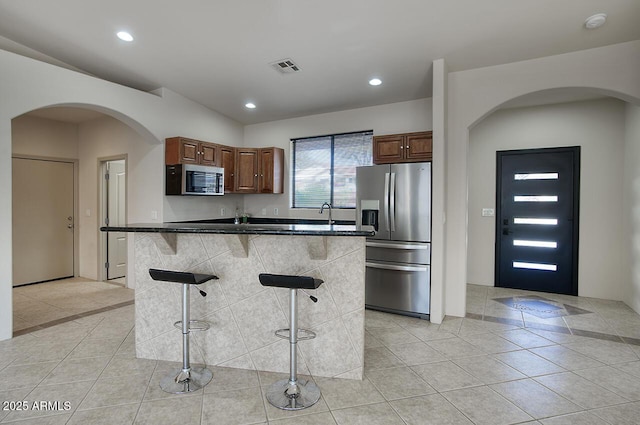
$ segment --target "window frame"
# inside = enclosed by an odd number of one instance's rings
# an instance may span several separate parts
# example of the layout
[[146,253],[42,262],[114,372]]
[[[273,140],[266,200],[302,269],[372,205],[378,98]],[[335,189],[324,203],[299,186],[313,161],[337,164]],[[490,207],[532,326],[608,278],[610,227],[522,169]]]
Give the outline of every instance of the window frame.
[[[330,175],[330,202],[333,209],[350,210],[355,210],[357,207],[342,207],[334,206],[334,193],[335,171],[335,138],[338,136],[346,136],[354,134],[364,134],[368,133],[371,138],[371,142],[373,142],[373,129],[365,130],[348,132],[313,136],[290,139],[291,145],[291,162],[290,185],[291,189],[290,202],[290,209],[314,209],[317,207],[297,206],[295,204],[295,197],[296,191],[295,187],[296,165],[296,142],[312,139],[331,138],[330,149],[330,167],[329,171]],[[373,156],[373,144],[370,149]],[[371,165],[373,165],[373,157],[372,161]]]

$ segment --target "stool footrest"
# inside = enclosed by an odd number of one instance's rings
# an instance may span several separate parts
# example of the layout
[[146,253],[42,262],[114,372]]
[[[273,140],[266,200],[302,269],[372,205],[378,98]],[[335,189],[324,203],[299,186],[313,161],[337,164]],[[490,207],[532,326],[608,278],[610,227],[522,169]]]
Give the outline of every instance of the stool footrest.
[[[316,333],[310,330],[298,328],[298,333],[297,340],[307,340],[312,339],[316,337]],[[290,328],[285,328],[283,329],[278,329],[275,333],[276,336],[283,339],[290,339]]]
[[[190,320],[189,323],[189,330],[192,331],[205,331],[209,329],[210,328],[210,324],[208,322],[199,320]],[[174,323],[174,326],[179,329],[182,330],[182,321],[178,321]]]

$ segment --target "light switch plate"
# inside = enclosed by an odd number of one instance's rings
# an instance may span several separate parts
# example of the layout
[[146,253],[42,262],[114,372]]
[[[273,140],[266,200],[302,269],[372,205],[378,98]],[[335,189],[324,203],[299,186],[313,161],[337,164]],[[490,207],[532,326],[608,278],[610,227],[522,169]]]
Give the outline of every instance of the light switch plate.
[[493,217],[495,214],[495,212],[493,208],[483,208],[482,211],[482,216],[485,217]]

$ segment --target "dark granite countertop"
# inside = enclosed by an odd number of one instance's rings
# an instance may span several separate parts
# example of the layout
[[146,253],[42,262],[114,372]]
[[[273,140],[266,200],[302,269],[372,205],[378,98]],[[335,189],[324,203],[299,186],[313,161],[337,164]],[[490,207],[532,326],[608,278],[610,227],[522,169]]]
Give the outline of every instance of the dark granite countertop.
[[323,220],[267,219],[257,219],[251,218],[251,223],[245,224],[234,224],[228,220],[202,220],[186,222],[152,223],[138,223],[121,226],[105,226],[100,228],[101,231],[122,232],[165,233],[204,233],[227,234],[250,234],[283,235],[332,236],[371,236],[375,234],[373,228],[369,226],[359,229],[353,222],[339,221],[330,226]]

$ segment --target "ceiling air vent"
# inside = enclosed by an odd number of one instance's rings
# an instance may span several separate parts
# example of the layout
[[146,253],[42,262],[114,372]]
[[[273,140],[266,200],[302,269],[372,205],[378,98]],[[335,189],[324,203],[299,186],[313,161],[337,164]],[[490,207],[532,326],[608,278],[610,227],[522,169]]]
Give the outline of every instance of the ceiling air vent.
[[295,73],[301,71],[300,67],[296,64],[291,59],[287,58],[273,62],[269,64],[274,69],[283,74],[288,74]]

